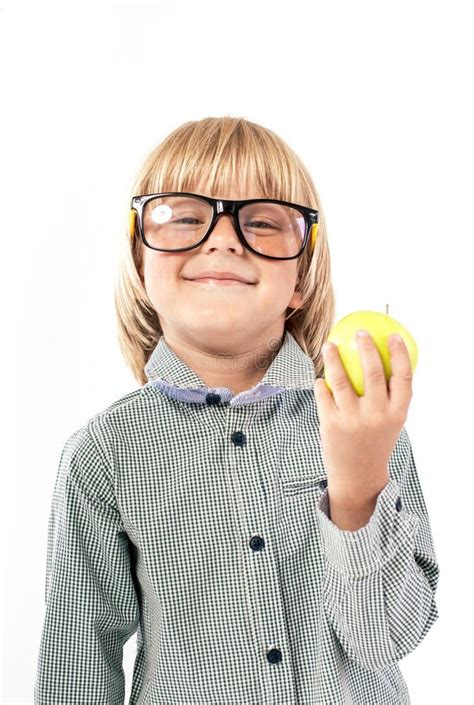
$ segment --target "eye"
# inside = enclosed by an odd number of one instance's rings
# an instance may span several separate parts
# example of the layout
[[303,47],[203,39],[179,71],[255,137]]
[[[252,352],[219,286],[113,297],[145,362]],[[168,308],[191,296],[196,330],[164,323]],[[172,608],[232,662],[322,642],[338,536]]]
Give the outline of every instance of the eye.
[[254,224],[260,223],[260,224],[271,228],[273,226],[269,224],[262,221],[258,221],[254,220],[256,221],[251,221],[248,223],[246,223],[246,227],[254,227]]
[[177,223],[185,221],[195,221],[195,223],[199,223],[202,221],[200,221],[196,218],[189,216],[187,217],[185,217],[171,221]]

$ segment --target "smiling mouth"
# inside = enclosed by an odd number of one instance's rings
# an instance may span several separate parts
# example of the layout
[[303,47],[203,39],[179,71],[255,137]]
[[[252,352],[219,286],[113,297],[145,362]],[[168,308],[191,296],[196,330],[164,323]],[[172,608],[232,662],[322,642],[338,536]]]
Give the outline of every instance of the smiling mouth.
[[239,280],[233,279],[221,279],[209,277],[204,277],[202,278],[192,279],[186,280],[194,283],[203,284],[222,286],[236,285],[245,286],[251,286],[252,284],[244,282]]

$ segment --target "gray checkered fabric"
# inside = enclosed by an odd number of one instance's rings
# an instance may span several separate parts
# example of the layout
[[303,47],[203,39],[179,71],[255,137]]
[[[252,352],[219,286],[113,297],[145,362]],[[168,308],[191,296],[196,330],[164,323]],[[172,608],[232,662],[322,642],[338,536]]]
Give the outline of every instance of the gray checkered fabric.
[[137,648],[129,703],[135,705],[405,705],[411,702],[398,662],[416,648],[438,617],[435,594],[439,573],[430,526],[408,435],[404,426],[389,460],[390,480],[379,496],[369,523],[354,532],[341,530],[329,519],[326,470],[322,458],[312,362],[289,332],[259,385],[236,396],[227,388],[210,388],[160,339],[145,368],[148,383],[112,403],[70,436],[62,449],[49,518],[45,594],[46,609],[40,644],[34,698],[36,705],[124,705],[123,645],[137,631]]

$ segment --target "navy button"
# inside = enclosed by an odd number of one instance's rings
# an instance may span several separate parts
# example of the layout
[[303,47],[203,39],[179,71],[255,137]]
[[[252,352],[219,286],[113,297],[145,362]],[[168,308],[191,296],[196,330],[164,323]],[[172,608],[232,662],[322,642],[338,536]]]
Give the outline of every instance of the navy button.
[[280,649],[274,648],[270,649],[267,653],[267,660],[271,663],[277,663],[281,661],[282,659],[282,655]]
[[235,431],[237,432],[233,432],[231,437],[232,441],[235,445],[242,446],[244,445],[246,441],[244,433],[240,431]]
[[264,540],[262,537],[258,536],[253,536],[250,540],[249,544],[252,549],[258,551],[263,549],[265,544]]
[[400,497],[398,497],[396,504],[396,509],[398,512],[400,511],[402,507],[402,503]]
[[221,398],[219,394],[213,393],[208,393],[206,396],[206,402],[211,405],[214,404],[218,404],[221,400]]
[[326,489],[327,485],[328,484],[327,479],[324,479],[319,482],[319,486],[322,490]]

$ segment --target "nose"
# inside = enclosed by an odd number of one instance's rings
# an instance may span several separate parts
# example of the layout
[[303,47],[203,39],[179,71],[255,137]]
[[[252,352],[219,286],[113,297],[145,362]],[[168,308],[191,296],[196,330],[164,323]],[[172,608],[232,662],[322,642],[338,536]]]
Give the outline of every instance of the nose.
[[228,213],[222,213],[218,215],[213,227],[210,232],[206,241],[203,246],[204,251],[215,248],[231,248],[238,252],[243,252],[243,246],[238,236],[232,215]]

